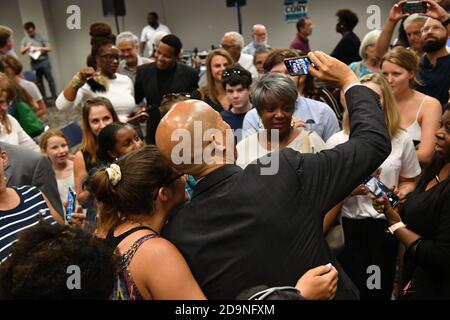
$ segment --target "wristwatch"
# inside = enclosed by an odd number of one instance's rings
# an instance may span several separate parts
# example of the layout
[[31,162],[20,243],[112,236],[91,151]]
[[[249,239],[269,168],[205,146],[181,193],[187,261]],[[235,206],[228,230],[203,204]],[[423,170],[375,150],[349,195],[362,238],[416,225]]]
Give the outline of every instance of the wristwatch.
[[391,232],[389,233],[394,234],[395,231],[400,228],[404,228],[407,226],[401,221],[399,222],[398,222],[392,225],[388,228],[388,232]]

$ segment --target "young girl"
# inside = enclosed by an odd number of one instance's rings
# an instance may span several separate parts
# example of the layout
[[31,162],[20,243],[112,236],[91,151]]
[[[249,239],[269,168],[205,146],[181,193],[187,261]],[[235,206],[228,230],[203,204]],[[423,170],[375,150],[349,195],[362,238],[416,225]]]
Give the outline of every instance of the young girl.
[[73,162],[69,157],[69,144],[67,138],[60,130],[54,129],[49,129],[41,136],[40,145],[41,152],[47,156],[50,160],[54,169],[58,187],[58,189],[62,203],[66,206],[67,196],[68,196],[69,186],[74,186]]

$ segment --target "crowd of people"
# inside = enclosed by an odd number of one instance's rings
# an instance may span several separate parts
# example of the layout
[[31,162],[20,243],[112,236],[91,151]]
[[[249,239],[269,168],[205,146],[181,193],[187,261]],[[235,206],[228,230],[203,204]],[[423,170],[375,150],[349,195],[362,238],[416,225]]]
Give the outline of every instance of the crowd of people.
[[[22,66],[13,49],[13,29],[0,25],[0,299],[102,299],[125,300],[284,299],[331,300],[450,299],[450,51],[446,46],[450,33],[449,8],[432,0],[423,0],[428,10],[422,15],[403,13],[404,0],[392,6],[383,29],[370,31],[361,41],[354,31],[359,17],[349,9],[338,9],[336,31],[343,37],[329,55],[314,48],[308,38],[313,32],[312,16],[299,18],[295,35],[288,48],[272,48],[268,43],[268,28],[256,23],[250,30],[252,41],[245,46],[243,35],[233,31],[225,32],[218,48],[210,51],[205,60],[205,72],[182,61],[183,43],[159,18],[157,12],[150,12],[140,38],[127,30],[116,36],[105,22],[92,23],[90,30],[91,53],[72,79],[57,96],[48,55],[53,49],[31,22],[25,23],[20,53],[29,55],[36,81],[25,80]],[[45,128],[40,120],[52,99],[59,110],[81,107],[82,142],[75,150],[60,128]],[[284,60],[307,55],[311,63],[305,75],[290,74]],[[68,266],[78,266],[83,276],[83,289],[71,290],[67,277]],[[375,176],[391,193],[374,196],[364,183]],[[344,242],[338,252],[326,236],[335,226],[341,226]],[[380,286],[368,287],[368,267],[379,267]],[[396,25],[401,20],[405,37],[391,41]],[[51,93],[47,98],[42,78],[46,77]]]

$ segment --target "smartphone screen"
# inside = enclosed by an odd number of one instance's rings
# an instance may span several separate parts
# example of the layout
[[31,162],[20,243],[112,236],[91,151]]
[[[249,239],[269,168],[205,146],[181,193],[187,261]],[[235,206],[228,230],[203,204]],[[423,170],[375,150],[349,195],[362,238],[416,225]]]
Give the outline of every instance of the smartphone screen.
[[69,186],[68,199],[68,204],[66,210],[66,220],[67,222],[71,222],[72,216],[74,214],[76,207],[76,194],[72,186]]
[[427,4],[421,1],[409,1],[402,4],[402,12],[404,13],[408,13],[412,14],[417,13],[423,13],[427,12]]
[[313,65],[310,60],[307,56],[303,56],[301,57],[291,58],[283,60],[288,71],[291,76],[296,76],[305,75],[309,73],[309,65]]
[[365,185],[369,192],[370,192],[377,197],[380,197],[384,195],[387,197],[391,204],[393,208],[397,206],[399,199],[396,195],[375,176],[371,176],[365,181]]

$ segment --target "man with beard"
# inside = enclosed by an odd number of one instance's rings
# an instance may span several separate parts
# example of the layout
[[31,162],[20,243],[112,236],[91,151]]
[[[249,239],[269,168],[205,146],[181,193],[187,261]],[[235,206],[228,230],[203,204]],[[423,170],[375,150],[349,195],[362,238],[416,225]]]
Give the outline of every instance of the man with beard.
[[242,49],[242,53],[248,54],[252,56],[254,56],[256,50],[263,48],[269,50],[271,49],[269,45],[267,45],[267,32],[265,26],[260,24],[257,24],[252,27],[252,39],[253,41],[251,42],[246,46]]
[[450,79],[450,55],[447,51],[446,46],[448,35],[448,30],[449,16],[447,12],[433,1],[428,0],[429,8],[427,15],[430,16],[425,23],[422,29],[422,41],[425,54],[420,61],[419,71],[417,77],[419,81],[415,85],[415,89],[427,95],[437,98],[443,107],[447,104],[449,99]]
[[139,105],[145,97],[150,118],[147,122],[147,127],[146,142],[149,144],[155,144],[155,132],[161,118],[159,109],[163,96],[170,93],[190,93],[198,88],[198,83],[199,77],[197,71],[193,68],[178,62],[179,54],[182,48],[182,44],[179,38],[174,35],[170,34],[163,37],[156,49],[155,62],[139,66],[136,73],[135,87],[135,101]]

